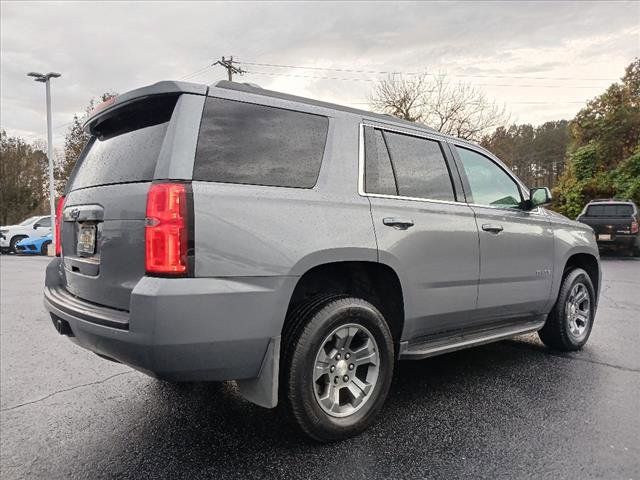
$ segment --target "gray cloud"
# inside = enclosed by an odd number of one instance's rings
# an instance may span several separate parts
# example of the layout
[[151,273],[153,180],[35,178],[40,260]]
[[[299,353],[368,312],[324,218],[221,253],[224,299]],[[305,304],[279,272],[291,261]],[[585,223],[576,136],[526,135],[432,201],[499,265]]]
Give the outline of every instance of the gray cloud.
[[[338,3],[326,2],[311,3],[97,2],[92,3],[3,3],[1,25],[1,124],[6,130],[33,138],[44,136],[43,87],[24,77],[27,70],[60,71],[64,75],[54,83],[54,119],[58,144],[73,113],[82,111],[89,100],[107,90],[124,91],[163,79],[176,79],[202,68],[221,55],[233,54],[242,60],[266,63],[361,68],[377,70],[445,72],[480,86],[498,101],[506,103],[518,121],[537,122],[574,115],[581,105],[561,102],[586,100],[602,91],[611,81],[588,81],[581,78],[617,79],[634,56],[640,55],[640,4],[633,2],[516,2],[389,3],[371,2]],[[372,82],[279,76],[273,74],[375,79],[376,75],[246,66],[254,72],[242,78],[266,87],[357,106],[366,100]],[[577,77],[573,81],[482,78],[463,75],[491,75]],[[221,69],[209,68],[193,79],[208,84],[224,76]],[[505,84],[555,84],[557,88],[504,86]],[[551,102],[531,108],[522,102]],[[579,84],[590,88],[571,88]]]

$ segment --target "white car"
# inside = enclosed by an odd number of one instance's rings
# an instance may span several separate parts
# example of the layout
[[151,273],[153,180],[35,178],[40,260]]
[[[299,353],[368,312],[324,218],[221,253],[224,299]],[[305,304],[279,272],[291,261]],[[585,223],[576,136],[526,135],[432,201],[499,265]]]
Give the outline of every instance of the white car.
[[52,232],[51,225],[51,216],[33,216],[16,225],[4,226],[0,226],[0,248],[3,253],[10,251],[16,253],[15,245],[20,241],[29,237],[39,237],[47,235]]

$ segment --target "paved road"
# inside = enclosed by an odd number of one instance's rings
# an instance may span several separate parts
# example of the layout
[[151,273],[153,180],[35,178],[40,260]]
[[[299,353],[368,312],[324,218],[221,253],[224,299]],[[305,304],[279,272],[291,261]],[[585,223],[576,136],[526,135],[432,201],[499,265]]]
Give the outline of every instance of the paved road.
[[0,465],[2,478],[343,478],[573,478],[640,479],[640,260],[613,258],[604,259],[604,288],[596,325],[588,346],[580,352],[566,355],[548,352],[533,335],[423,361],[403,364],[380,421],[359,438],[330,446],[310,444],[295,433],[276,411],[263,410],[239,398],[232,384],[213,386],[205,384],[171,385],[151,379],[124,366],[105,361],[57,335],[42,307],[40,290],[47,258],[1,257],[1,338]]

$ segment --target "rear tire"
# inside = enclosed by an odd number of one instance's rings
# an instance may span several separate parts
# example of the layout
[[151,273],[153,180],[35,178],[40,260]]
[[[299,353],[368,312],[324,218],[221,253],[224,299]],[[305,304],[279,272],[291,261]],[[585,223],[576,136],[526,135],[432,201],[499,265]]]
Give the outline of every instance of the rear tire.
[[42,256],[43,255],[46,256],[48,252],[48,246],[53,242],[49,241],[47,241],[42,244],[40,252]]
[[12,238],[10,242],[10,251],[14,253],[15,254],[19,253],[18,252],[16,248],[16,244],[22,240],[29,237],[23,235],[17,235],[13,237]]
[[295,424],[308,436],[320,442],[329,442],[345,439],[359,434],[371,425],[382,407],[390,388],[394,367],[394,347],[391,332],[383,316],[375,306],[363,299],[344,296],[326,296],[308,301],[291,315],[284,333],[281,383],[284,406]]
[[557,301],[548,317],[544,326],[538,333],[541,340],[548,347],[563,351],[573,351],[581,349],[586,343],[591,333],[595,314],[595,291],[589,275],[583,269],[575,268],[566,273],[561,285]]

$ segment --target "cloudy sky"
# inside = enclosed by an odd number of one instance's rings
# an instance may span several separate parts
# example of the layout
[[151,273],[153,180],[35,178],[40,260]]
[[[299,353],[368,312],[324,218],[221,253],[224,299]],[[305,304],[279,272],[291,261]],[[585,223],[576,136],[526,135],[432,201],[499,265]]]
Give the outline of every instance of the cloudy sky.
[[[8,133],[34,140],[45,138],[44,87],[24,76],[27,71],[57,71],[63,73],[53,86],[54,127],[55,143],[60,146],[74,112],[82,112],[90,99],[106,91],[122,92],[163,79],[182,79],[209,84],[224,77],[224,70],[209,65],[222,55],[234,55],[248,72],[241,79],[268,88],[364,108],[372,85],[385,72],[446,73],[452,80],[473,83],[490,97],[506,105],[513,121],[535,123],[574,116],[587,99],[594,97],[622,75],[625,66],[640,54],[640,2],[550,2],[330,3],[262,2],[258,3],[152,2],[72,3],[1,2],[0,124]],[[255,63],[314,68],[283,68]]]

